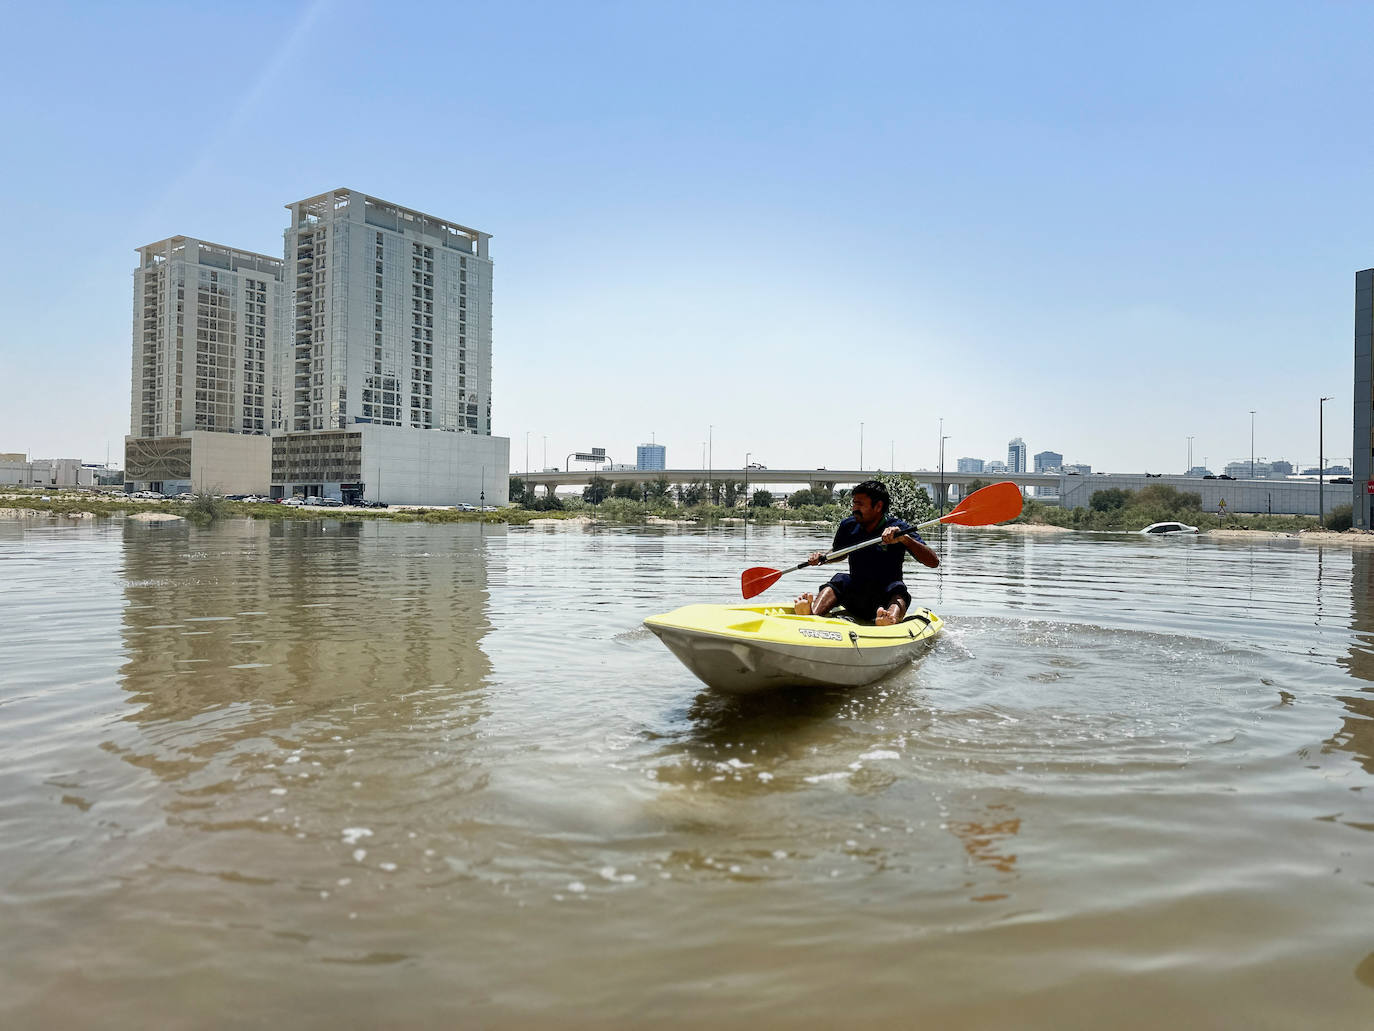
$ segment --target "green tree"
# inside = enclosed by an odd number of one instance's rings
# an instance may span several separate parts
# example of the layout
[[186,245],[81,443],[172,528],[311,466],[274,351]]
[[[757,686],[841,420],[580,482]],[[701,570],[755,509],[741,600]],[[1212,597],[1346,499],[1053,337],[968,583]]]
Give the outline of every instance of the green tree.
[[751,507],[760,508],[769,508],[773,506],[774,497],[772,493],[765,489],[759,489],[754,491],[749,503]]
[[660,500],[668,497],[671,490],[671,482],[666,478],[661,476],[646,483],[650,497],[656,500]]
[[687,484],[679,484],[677,489],[679,503],[684,507],[694,507],[702,504],[706,496],[706,485],[704,481],[694,480]]
[[1171,485],[1151,484],[1137,491],[1131,505],[1146,507],[1159,507],[1171,515],[1184,511],[1201,508],[1200,494],[1180,491]]
[[612,493],[614,497],[637,500],[641,500],[641,485],[633,481],[619,481],[615,483]]
[[511,476],[509,480],[509,499],[512,503],[524,505],[528,502],[528,488],[524,478],[517,476]]
[[938,514],[932,500],[924,487],[918,484],[910,474],[886,473],[874,477],[885,486],[891,499],[889,514],[913,523],[935,518]]
[[735,507],[742,497],[744,488],[742,481],[727,480],[716,484],[718,495],[723,490],[723,504],[727,507]]
[[792,508],[830,503],[828,493],[818,497],[821,492],[807,488],[796,491],[788,497],[788,505]]
[[602,477],[594,475],[583,492],[583,500],[592,505],[599,505],[610,493],[610,483]]
[[1132,498],[1132,491],[1116,488],[1095,491],[1090,498],[1089,506],[1093,511],[1102,512],[1109,512],[1119,510],[1131,502]]
[[1327,529],[1342,532],[1351,528],[1352,524],[1352,504],[1337,505],[1327,513],[1324,524]]

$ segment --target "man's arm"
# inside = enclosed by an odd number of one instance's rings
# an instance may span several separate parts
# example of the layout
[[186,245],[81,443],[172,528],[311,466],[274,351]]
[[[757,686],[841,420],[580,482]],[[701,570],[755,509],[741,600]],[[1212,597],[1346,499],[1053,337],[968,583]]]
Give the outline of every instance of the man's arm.
[[902,542],[910,553],[920,562],[927,567],[934,568],[939,567],[939,559],[935,552],[924,543],[911,537],[903,537]]
[[915,558],[924,565],[931,568],[936,568],[939,564],[938,556],[925,544],[912,536],[899,536],[904,532],[895,526],[888,526],[883,533],[883,539],[886,544],[896,543],[898,539]]

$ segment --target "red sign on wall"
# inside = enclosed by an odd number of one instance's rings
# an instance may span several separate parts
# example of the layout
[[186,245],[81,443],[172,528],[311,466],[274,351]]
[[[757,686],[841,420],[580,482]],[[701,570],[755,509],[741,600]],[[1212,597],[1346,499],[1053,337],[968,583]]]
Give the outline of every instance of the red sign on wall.
[[1367,494],[1374,495],[1374,480],[1369,480],[1366,484],[1366,490]]

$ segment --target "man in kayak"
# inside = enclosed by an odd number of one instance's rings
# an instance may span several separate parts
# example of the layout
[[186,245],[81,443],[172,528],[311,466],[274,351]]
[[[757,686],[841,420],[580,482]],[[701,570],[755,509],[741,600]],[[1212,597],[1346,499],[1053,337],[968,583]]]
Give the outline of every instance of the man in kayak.
[[[836,573],[816,594],[804,593],[795,600],[795,613],[824,615],[840,603],[852,615],[859,618],[873,618],[877,626],[893,625],[903,619],[912,599],[902,579],[902,564],[907,551],[926,567],[936,568],[939,564],[938,557],[906,522],[888,514],[890,499],[885,486],[878,480],[859,483],[852,491],[852,515],[838,526],[831,551],[835,551],[881,536],[883,543],[849,554],[849,573]],[[807,558],[810,565],[820,565],[827,552],[814,552]]]

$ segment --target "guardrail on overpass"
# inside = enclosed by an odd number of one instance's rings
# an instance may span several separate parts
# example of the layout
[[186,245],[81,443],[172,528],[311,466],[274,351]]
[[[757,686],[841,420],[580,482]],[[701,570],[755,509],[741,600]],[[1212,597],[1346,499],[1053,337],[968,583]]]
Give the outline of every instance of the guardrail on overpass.
[[[1068,507],[1087,507],[1094,492],[1107,489],[1139,490],[1150,485],[1167,485],[1199,495],[1203,511],[1220,512],[1223,500],[1226,513],[1318,514],[1319,483],[1306,480],[1212,480],[1181,476],[1104,473],[1087,475],[1052,473],[978,474],[945,471],[942,478],[946,488],[961,488],[975,482],[1011,481],[1022,487],[1055,489],[1058,496],[1040,496],[1039,500]],[[584,487],[596,476],[610,483],[666,479],[673,484],[732,480],[754,486],[771,486],[849,488],[884,471],[847,469],[715,469],[623,470],[589,470],[518,473],[532,487],[553,491],[560,487]],[[1325,484],[1325,509],[1358,501],[1354,484],[1331,484]],[[909,475],[929,488],[933,498],[937,495],[942,476],[938,470],[898,470],[898,475]]]

